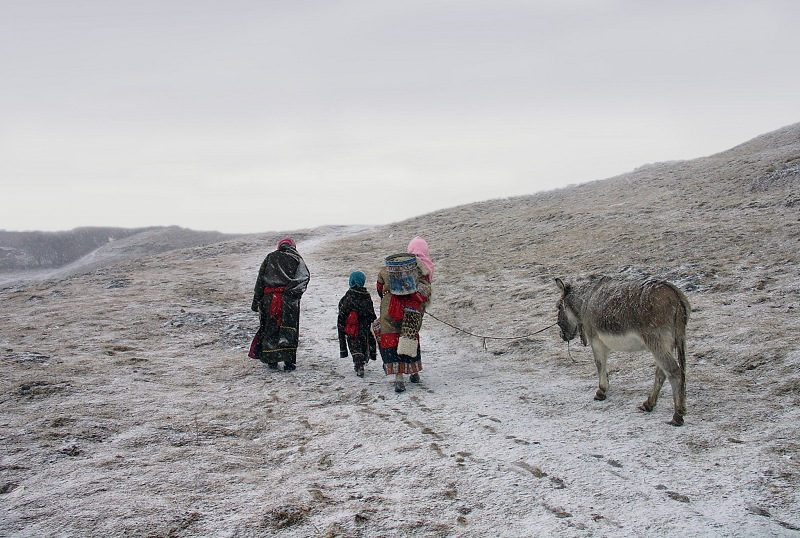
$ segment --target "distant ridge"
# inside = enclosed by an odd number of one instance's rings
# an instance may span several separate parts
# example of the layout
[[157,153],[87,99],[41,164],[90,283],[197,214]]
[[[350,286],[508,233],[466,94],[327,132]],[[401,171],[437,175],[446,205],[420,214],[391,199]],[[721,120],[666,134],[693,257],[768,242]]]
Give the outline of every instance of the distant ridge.
[[82,227],[67,231],[52,232],[32,231],[28,232],[0,231],[0,273],[47,270],[62,268],[84,257],[102,247],[112,245],[131,254],[153,254],[177,248],[185,248],[209,244],[226,240],[236,236],[217,232],[196,231],[174,226],[169,227],[149,227],[132,229],[108,227]]

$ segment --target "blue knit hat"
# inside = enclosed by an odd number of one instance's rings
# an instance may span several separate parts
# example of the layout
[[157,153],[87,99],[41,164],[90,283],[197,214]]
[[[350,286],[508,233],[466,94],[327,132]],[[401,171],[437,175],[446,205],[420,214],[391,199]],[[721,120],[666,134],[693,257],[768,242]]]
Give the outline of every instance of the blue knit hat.
[[350,274],[349,280],[349,284],[350,288],[357,287],[364,287],[366,280],[366,276],[363,272],[359,271],[355,271]]

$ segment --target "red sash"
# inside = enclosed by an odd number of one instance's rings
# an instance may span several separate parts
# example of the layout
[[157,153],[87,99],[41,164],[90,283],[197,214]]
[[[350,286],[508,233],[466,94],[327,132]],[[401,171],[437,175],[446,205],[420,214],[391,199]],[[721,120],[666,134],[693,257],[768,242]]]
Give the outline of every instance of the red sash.
[[391,294],[390,301],[388,308],[387,313],[393,320],[398,321],[403,319],[405,308],[412,308],[416,310],[420,310],[421,306],[425,302],[425,298],[419,293],[413,293],[415,294],[402,296]]
[[344,332],[352,337],[357,337],[359,332],[358,319],[358,313],[354,310],[349,313],[349,314],[346,320],[344,328]]
[[265,287],[263,291],[264,294],[272,294],[272,299],[270,304],[269,315],[271,318],[275,318],[278,326],[281,324],[281,316],[283,304],[283,293],[286,288],[285,287],[275,287],[271,288]]

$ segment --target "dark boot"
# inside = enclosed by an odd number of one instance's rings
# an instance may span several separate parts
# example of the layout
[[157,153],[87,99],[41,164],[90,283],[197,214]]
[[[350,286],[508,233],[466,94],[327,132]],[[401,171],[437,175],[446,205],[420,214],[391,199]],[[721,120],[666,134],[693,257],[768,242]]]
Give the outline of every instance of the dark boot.
[[419,383],[420,381],[420,377],[418,373],[413,373],[415,374],[411,374],[409,379],[411,383]]

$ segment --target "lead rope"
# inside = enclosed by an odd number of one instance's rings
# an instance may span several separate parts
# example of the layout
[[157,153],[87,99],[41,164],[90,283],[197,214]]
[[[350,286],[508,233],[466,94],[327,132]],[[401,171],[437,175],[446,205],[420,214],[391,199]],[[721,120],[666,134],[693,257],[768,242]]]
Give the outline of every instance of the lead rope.
[[530,334],[519,336],[504,337],[500,336],[481,335],[471,332],[440,319],[426,310],[425,314],[438,321],[456,330],[475,337],[483,339],[483,348],[488,351],[486,342],[488,339],[497,340],[517,340],[529,338],[543,332],[557,325],[556,323]]

